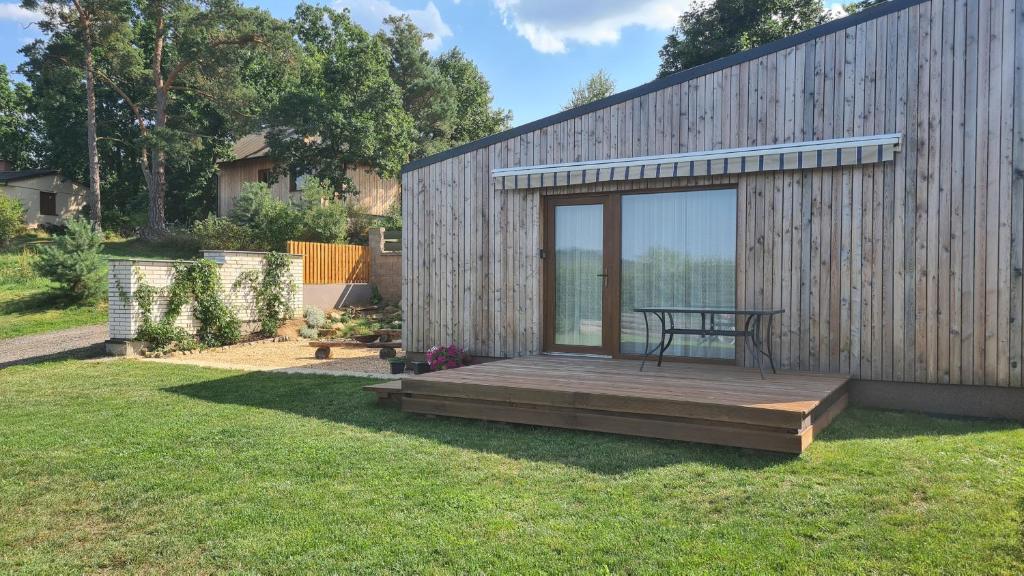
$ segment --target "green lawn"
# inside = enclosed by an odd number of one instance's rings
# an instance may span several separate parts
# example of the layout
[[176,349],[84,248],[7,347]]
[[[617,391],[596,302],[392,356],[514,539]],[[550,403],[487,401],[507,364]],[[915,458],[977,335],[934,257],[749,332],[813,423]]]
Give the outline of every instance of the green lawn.
[[[106,302],[88,306],[68,306],[54,297],[51,282],[35,276],[23,252],[47,241],[46,235],[28,234],[20,238],[5,250],[0,251],[0,339],[106,322]],[[194,255],[191,251],[175,245],[156,244],[134,239],[110,241],[105,244],[105,254],[109,257],[160,258],[187,258]]]
[[850,409],[801,457],[646,439],[406,415],[374,405],[357,379],[234,372],[128,361],[98,362],[67,361],[0,369],[0,573],[156,572],[161,573],[569,573],[1020,574],[1024,572],[1024,429],[1010,423],[958,420]]

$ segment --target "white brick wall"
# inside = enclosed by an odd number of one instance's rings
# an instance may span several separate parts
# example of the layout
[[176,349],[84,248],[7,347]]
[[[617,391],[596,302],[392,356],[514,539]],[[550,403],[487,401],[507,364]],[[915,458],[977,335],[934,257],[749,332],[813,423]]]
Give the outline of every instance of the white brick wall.
[[[135,291],[140,286],[139,275],[148,284],[159,290],[165,289],[172,281],[174,261],[156,260],[111,260],[108,274],[109,284],[108,295],[109,307],[108,311],[109,337],[113,340],[132,340],[141,324],[142,316],[134,297]],[[243,324],[243,328],[251,331],[257,327],[251,311],[251,299],[247,289],[234,290],[232,286],[241,274],[250,270],[262,270],[265,252],[203,251],[203,257],[218,263],[221,280],[223,301],[234,309]],[[293,311],[296,316],[301,315],[303,304],[302,298],[303,274],[302,255],[291,255],[291,271],[296,288],[292,303]],[[190,306],[185,306],[175,324],[194,333],[196,328]],[[161,295],[154,306],[154,319],[162,318],[167,306],[166,295]]]

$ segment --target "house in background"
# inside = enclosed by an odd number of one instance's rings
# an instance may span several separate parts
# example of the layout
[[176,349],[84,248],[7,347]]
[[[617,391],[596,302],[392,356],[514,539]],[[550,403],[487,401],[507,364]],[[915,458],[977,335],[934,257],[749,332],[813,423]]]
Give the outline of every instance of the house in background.
[[79,185],[61,176],[57,170],[47,169],[21,170],[11,170],[9,162],[0,159],[0,194],[19,200],[25,208],[25,222],[28,227],[33,228],[46,224],[58,225],[68,218],[80,212],[86,203],[86,189]]
[[[245,182],[264,182],[269,184],[272,195],[279,200],[286,201],[301,197],[301,181],[293,175],[271,182],[274,163],[269,156],[269,147],[263,134],[251,134],[238,140],[234,145],[233,160],[218,163],[218,215],[227,216],[232,210]],[[359,192],[345,197],[351,208],[365,214],[384,216],[392,204],[400,195],[400,184],[397,179],[383,179],[368,167],[360,167],[349,175]]]
[[[445,374],[402,378],[402,410],[760,446],[773,434],[796,451],[815,433],[848,401],[868,406],[1024,419],[1024,20],[1019,0],[893,0],[783,39],[416,161],[403,168],[403,345],[412,356],[454,342],[478,358],[528,357],[460,370],[457,383]],[[646,308],[711,308],[781,313],[763,334],[781,371],[767,381],[743,375],[756,358],[740,338],[711,334],[677,336],[664,353],[684,362],[637,371],[646,346]],[[756,408],[797,409],[786,429],[752,439],[752,427],[769,425]],[[816,396],[794,371],[815,374],[826,396]],[[684,330],[702,329],[700,316],[679,314]],[[637,417],[641,405],[655,417]]]

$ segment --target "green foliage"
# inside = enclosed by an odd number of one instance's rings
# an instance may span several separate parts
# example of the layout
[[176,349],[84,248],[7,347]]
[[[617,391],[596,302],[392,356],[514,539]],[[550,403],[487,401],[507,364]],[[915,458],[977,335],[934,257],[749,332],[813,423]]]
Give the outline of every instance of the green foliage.
[[311,328],[318,329],[324,327],[327,322],[326,314],[319,308],[312,306],[306,306],[303,313],[304,322]]
[[284,250],[289,239],[294,239],[302,234],[304,217],[300,210],[290,204],[274,198],[265,183],[243,183],[242,191],[230,216],[232,222],[249,229],[250,250]]
[[262,272],[254,270],[241,274],[232,286],[234,290],[245,288],[250,292],[253,314],[260,324],[260,332],[266,336],[272,336],[276,334],[282,323],[293,315],[291,304],[297,288],[291,273],[289,255],[277,252],[271,252],[265,255]]
[[659,76],[663,76],[708,62],[789,36],[822,23],[830,19],[831,15],[823,6],[821,0],[702,0],[680,16],[677,24],[667,38],[659,53],[661,60]]
[[600,69],[589,77],[586,83],[580,82],[577,87],[572,89],[572,96],[568,103],[562,109],[566,110],[587,104],[604,98],[610,96],[615,93],[616,86],[614,81],[605,70]]
[[843,8],[848,14],[852,14],[885,2],[889,0],[859,0],[848,4],[844,4]]
[[304,180],[302,215],[304,229],[301,235],[301,239],[314,242],[333,243],[343,243],[346,237],[348,226],[348,206],[339,199],[337,194],[328,182],[315,177],[309,177]]
[[403,222],[401,198],[399,197],[394,200],[388,208],[381,222],[381,226],[388,230],[402,230],[403,226]]
[[101,295],[103,288],[103,261],[100,254],[103,248],[103,236],[94,230],[88,221],[79,217],[68,219],[66,232],[54,239],[53,243],[41,248],[35,265],[39,274],[57,283],[63,296],[72,302],[83,303],[93,302]]
[[358,164],[373,166],[382,176],[394,176],[407,159],[412,148],[412,123],[402,104],[401,91],[388,74],[390,55],[385,44],[352,21],[347,11],[341,12],[325,7],[300,3],[290,23],[303,51],[299,67],[300,80],[281,94],[268,119],[271,127],[267,134],[272,156],[281,168],[326,180],[338,189],[353,190],[348,171]]
[[253,246],[250,229],[227,218],[222,218],[211,215],[204,219],[196,221],[191,228],[191,234],[201,249],[206,250],[247,250]]
[[4,247],[8,244],[20,233],[24,226],[24,208],[20,201],[14,198],[0,194],[0,247]]
[[454,49],[434,59],[423,46],[423,41],[432,37],[418,28],[407,15],[387,17],[385,21],[386,29],[377,35],[387,46],[391,54],[389,69],[392,78],[402,91],[403,106],[413,119],[415,146],[410,156],[414,159],[439,152],[465,142],[483,137],[507,127],[512,117],[507,111],[491,108],[492,98],[489,85],[472,61],[468,60],[460,50]]
[[209,260],[201,259],[196,261],[176,263],[174,267],[174,278],[168,290],[168,303],[164,321],[173,323],[180,314],[185,305],[192,304],[192,313],[198,324],[196,336],[200,343],[206,346],[222,346],[237,343],[241,338],[241,324],[236,314],[221,298],[220,278],[217,265]]
[[[28,112],[28,107],[32,99],[31,87],[23,83],[12,83],[6,65],[0,63],[0,159],[10,161],[15,169],[29,168],[33,166],[35,142]],[[0,228],[0,244],[3,240],[2,232]]]

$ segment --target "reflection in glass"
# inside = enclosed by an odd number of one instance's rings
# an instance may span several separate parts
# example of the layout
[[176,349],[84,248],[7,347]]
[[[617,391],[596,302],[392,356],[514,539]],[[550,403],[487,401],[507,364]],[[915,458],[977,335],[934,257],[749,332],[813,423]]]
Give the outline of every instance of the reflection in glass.
[[568,205],[555,207],[554,271],[555,297],[555,344],[566,346],[600,346],[602,342],[602,299],[604,279],[601,275],[603,271],[603,205]]
[[[622,199],[622,245],[621,352],[642,355],[645,335],[643,316],[631,311],[638,307],[682,307],[735,306],[736,197],[734,189],[702,191],[625,195]],[[734,337],[718,337],[676,336],[666,355],[730,359],[734,357]],[[700,327],[700,315],[677,316],[676,327]],[[734,317],[722,316],[716,318],[719,328],[730,329],[734,328]],[[652,339],[659,338],[660,325],[652,326]]]

